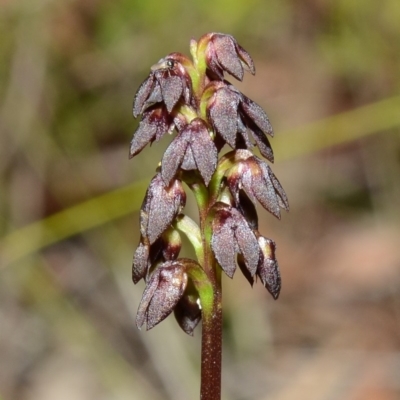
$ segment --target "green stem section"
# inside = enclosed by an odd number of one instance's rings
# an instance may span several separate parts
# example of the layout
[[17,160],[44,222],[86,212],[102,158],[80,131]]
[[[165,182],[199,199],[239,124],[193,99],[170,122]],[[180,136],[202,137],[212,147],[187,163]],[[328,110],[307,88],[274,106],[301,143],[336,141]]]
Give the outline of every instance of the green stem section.
[[204,264],[204,254],[202,241],[201,234],[200,230],[197,224],[189,217],[181,213],[176,219],[174,223],[174,227],[185,234],[188,239],[192,245],[194,249],[196,256],[198,262],[202,265]]

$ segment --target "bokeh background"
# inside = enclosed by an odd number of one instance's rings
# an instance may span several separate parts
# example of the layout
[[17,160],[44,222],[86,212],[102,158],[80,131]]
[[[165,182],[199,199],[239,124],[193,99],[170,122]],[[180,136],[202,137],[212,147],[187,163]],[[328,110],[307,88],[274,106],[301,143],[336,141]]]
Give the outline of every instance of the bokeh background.
[[[172,316],[148,333],[135,329],[134,319],[144,284],[131,284],[131,259],[138,240],[138,212],[145,189],[168,142],[168,138],[128,161],[129,142],[138,123],[131,116],[132,99],[137,88],[150,71],[148,67],[173,50],[188,54],[189,40],[211,31],[230,33],[253,55],[258,73],[255,77],[248,75],[238,87],[267,111],[276,133],[272,141],[276,161],[273,168],[289,196],[292,210],[279,221],[260,208],[261,233],[276,240],[284,287],[276,303],[259,283],[252,289],[238,272],[233,280],[224,279],[224,313],[223,398],[233,400],[393,400],[400,398],[400,23],[399,0],[305,0],[206,0],[202,1],[76,0],[0,0],[0,400],[126,400],[197,399],[199,390],[200,328],[192,339],[183,333]],[[194,211],[193,202],[189,201],[188,214]]]

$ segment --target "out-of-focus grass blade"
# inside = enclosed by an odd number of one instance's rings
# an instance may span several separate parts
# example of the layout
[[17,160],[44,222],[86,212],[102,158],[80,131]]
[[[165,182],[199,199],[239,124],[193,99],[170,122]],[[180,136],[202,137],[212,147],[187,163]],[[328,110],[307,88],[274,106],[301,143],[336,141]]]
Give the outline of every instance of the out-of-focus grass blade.
[[25,280],[25,284],[22,288],[32,307],[36,311],[35,315],[39,315],[47,321],[49,328],[53,333],[55,338],[61,339],[61,343],[65,343],[73,346],[84,347],[86,356],[93,362],[93,369],[98,375],[106,391],[111,398],[121,398],[121,393],[134,389],[132,399],[151,399],[160,400],[161,396],[148,380],[142,370],[136,366],[129,363],[115,348],[104,334],[76,304],[54,281],[54,277],[46,269],[46,259],[36,255],[29,264],[33,266],[30,271],[29,280]]
[[[47,246],[129,214],[139,209],[147,186],[148,182],[142,181],[94,198],[60,212],[49,217],[12,232],[1,240],[0,247],[1,267],[12,263]],[[375,133],[398,127],[400,127],[400,95],[368,105],[297,128],[279,134],[274,141],[273,147],[281,160],[306,155],[332,146],[348,142]]]
[[286,160],[299,156],[305,155],[340,144],[346,143],[371,134],[380,132],[394,128],[400,127],[400,96],[390,98],[386,99],[342,113],[305,125],[283,132],[278,133],[272,144],[278,161]]
[[0,265],[3,267],[39,250],[47,246],[119,218],[138,210],[141,205],[148,182],[147,180],[129,185],[99,196],[95,197],[19,229],[12,232],[2,239],[0,243]]

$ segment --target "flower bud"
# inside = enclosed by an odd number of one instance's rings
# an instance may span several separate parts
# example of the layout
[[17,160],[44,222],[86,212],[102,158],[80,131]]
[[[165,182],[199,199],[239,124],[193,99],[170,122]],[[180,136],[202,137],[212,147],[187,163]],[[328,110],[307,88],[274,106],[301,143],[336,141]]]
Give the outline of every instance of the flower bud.
[[178,231],[172,228],[166,230],[161,237],[162,244],[161,247],[162,255],[165,261],[171,261],[176,259],[179,255],[182,246],[182,242],[181,237]]
[[182,296],[185,290],[188,281],[188,277],[185,271],[185,266],[176,261],[163,263],[153,274],[148,282],[139,305],[136,321],[137,327],[141,328],[146,321],[147,330],[149,330],[166,318],[171,313]]
[[132,279],[135,284],[146,276],[150,270],[150,268],[159,262],[172,261],[178,257],[181,249],[182,241],[179,232],[172,228],[168,228],[151,246],[146,238],[141,237],[140,242],[134,254],[132,269]]
[[220,33],[211,33],[203,36],[199,41],[199,48],[204,47],[204,44],[208,42],[206,49],[206,61],[209,68],[216,76],[219,79],[223,79],[223,72],[226,71],[237,79],[242,81],[244,73],[244,67],[254,75],[255,73],[255,69],[253,61],[249,54],[242,48],[232,36]]
[[145,243],[142,238],[134,254],[132,266],[132,279],[135,285],[137,283],[146,276],[147,272],[151,265],[150,251],[150,247],[149,243]]
[[278,297],[281,289],[281,278],[278,263],[275,257],[275,251],[276,247],[275,242],[267,238],[260,236],[258,240],[262,256],[260,259],[260,263],[257,269],[257,276],[259,276],[261,281],[276,301]]
[[186,202],[186,194],[180,181],[176,180],[172,181],[169,185],[165,184],[160,173],[158,173],[152,180],[147,191],[141,208],[140,223],[141,232],[142,236],[148,239],[150,245],[155,242],[172,222],[176,216],[180,213]]
[[191,101],[192,91],[190,76],[185,68],[192,65],[189,59],[180,53],[171,53],[156,64],[151,67],[151,72],[148,78],[143,82],[135,96],[133,108],[133,115],[136,117],[144,112],[144,110],[153,104],[163,101],[169,114],[179,100],[183,97],[184,102],[189,105]]
[[215,170],[218,156],[216,148],[211,138],[205,123],[199,118],[195,118],[179,133],[169,146],[164,154],[162,161],[161,173],[165,183],[168,184],[176,175],[179,167],[186,170],[198,169],[207,186]]
[[236,148],[236,138],[238,130],[238,107],[240,100],[240,96],[226,85],[220,83],[219,87],[209,101],[207,108],[209,118],[214,128],[219,134],[232,148]]
[[283,189],[278,180],[273,173],[269,166],[260,159],[254,156],[248,150],[237,150],[238,157],[235,165],[225,172],[227,184],[235,200],[235,205],[240,208],[240,203],[239,196],[242,190],[246,193],[250,200],[255,204],[256,200],[260,202],[262,206],[278,218],[280,218],[280,208],[289,209],[287,197]]
[[252,277],[256,272],[259,260],[259,246],[256,237],[241,213],[234,208],[219,202],[214,207],[214,213],[212,223],[212,228],[213,232],[211,242],[211,246],[217,260],[221,267],[228,276],[232,278],[236,269],[235,255],[239,253],[243,255],[244,262]]
[[238,91],[235,87],[226,82],[211,82],[205,90],[208,99],[207,108],[207,115],[215,131],[233,148],[237,148],[242,141],[247,149],[253,146],[248,137],[247,130],[249,130],[262,155],[272,163],[274,159],[272,149],[266,134],[273,136],[273,131],[268,117],[261,107]]
[[154,141],[158,141],[168,132],[172,132],[175,126],[172,117],[168,114],[166,108],[161,106],[144,111],[144,115],[135,133],[131,142],[130,153],[130,159],[136,155],[148,144]]
[[199,300],[197,295],[191,294],[187,294],[185,293],[179,301],[176,306],[174,310],[174,314],[177,321],[182,330],[189,335],[193,336],[193,332],[196,327],[201,319],[201,310],[199,306]]

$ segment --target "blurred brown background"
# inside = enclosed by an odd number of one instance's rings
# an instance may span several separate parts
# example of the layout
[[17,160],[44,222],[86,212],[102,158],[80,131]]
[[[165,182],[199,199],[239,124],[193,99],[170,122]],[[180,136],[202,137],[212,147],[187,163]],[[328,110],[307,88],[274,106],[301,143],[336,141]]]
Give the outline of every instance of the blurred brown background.
[[184,334],[171,316],[149,333],[135,329],[134,319],[144,284],[132,285],[130,263],[138,239],[138,210],[146,187],[169,139],[148,149],[131,161],[127,160],[129,142],[137,124],[130,115],[133,95],[152,64],[173,50],[189,54],[189,40],[211,31],[230,33],[255,58],[257,76],[248,75],[238,87],[266,110],[274,127],[275,171],[289,197],[292,210],[279,221],[260,208],[261,233],[276,240],[284,287],[276,303],[259,283],[252,290],[240,274],[224,281],[224,350],[223,393],[226,400],[391,400],[400,399],[400,136],[400,4],[398,0],[365,1],[283,0],[211,1],[67,0],[0,0],[0,321],[0,400],[125,400],[198,399],[199,388],[200,328],[192,339]]

